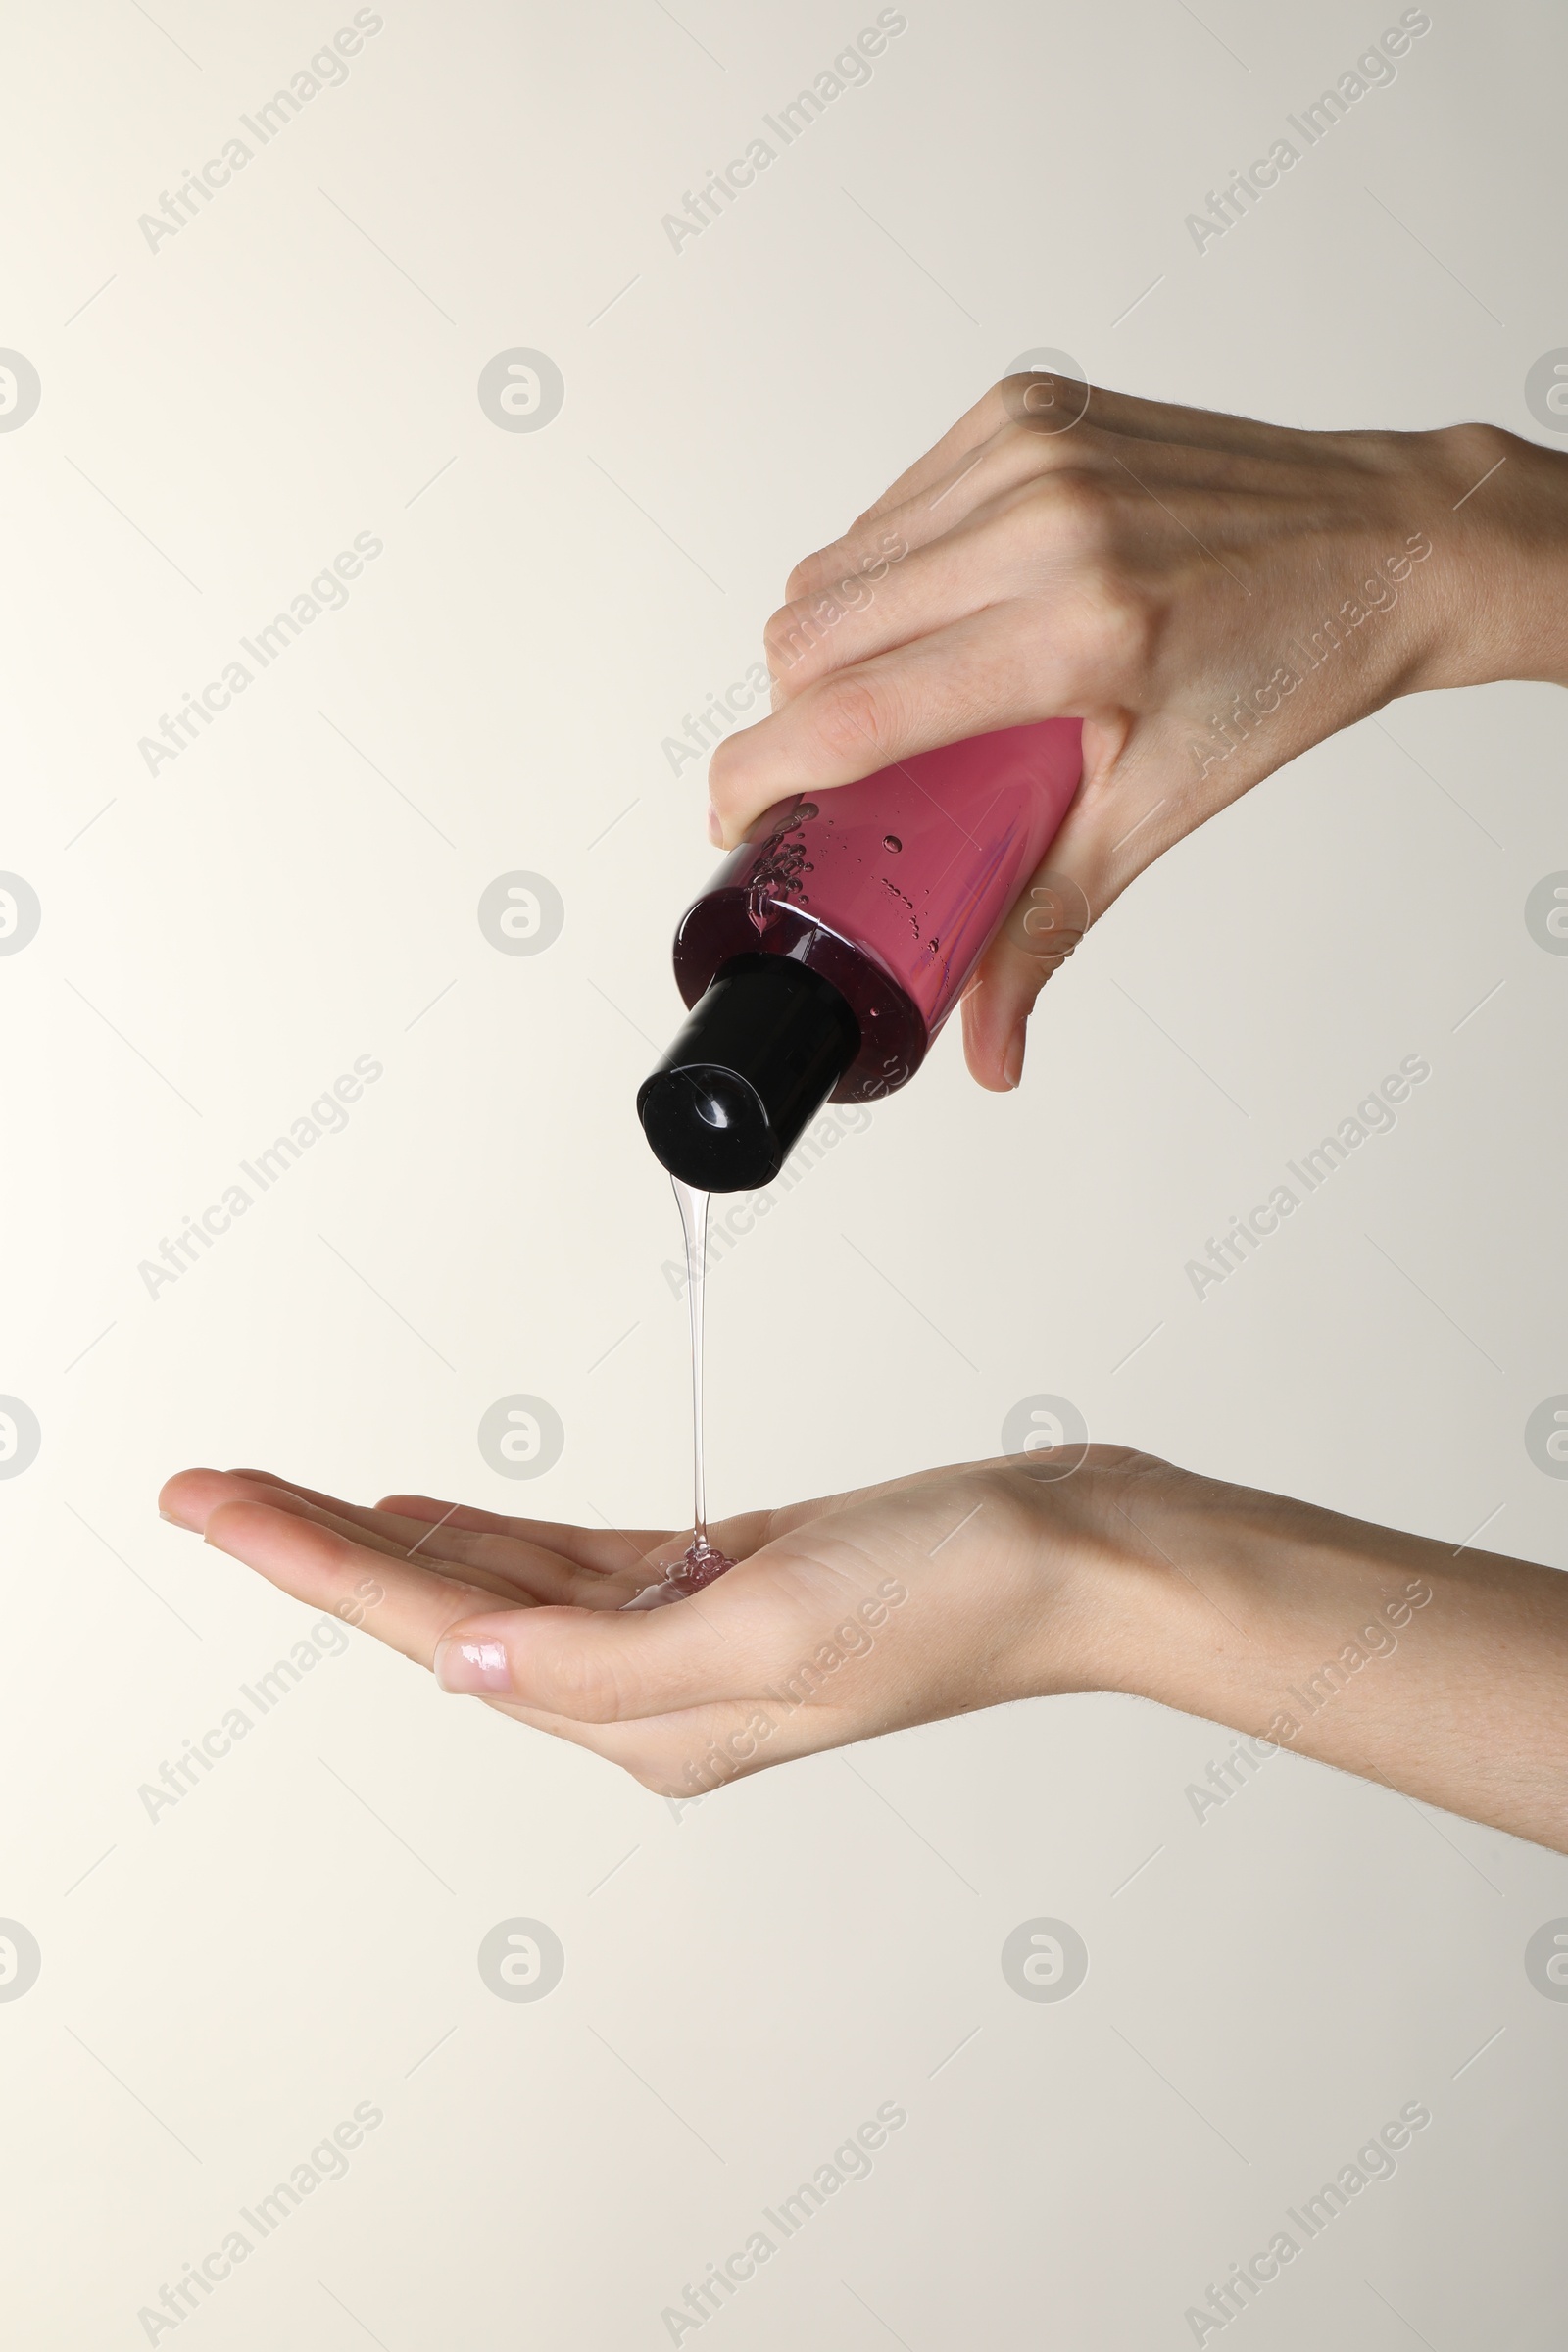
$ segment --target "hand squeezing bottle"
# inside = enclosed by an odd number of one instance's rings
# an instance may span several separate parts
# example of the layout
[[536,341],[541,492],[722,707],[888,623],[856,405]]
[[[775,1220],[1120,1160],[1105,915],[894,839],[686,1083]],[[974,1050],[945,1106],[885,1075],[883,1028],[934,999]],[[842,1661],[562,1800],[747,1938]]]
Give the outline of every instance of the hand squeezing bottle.
[[797,795],[771,808],[681,918],[674,941],[674,975],[691,1015],[664,1058],[639,1091],[636,1106],[653,1152],[676,1178],[701,1191],[750,1190],[772,1181],[824,1101],[871,1102],[910,1079],[1064,817],[1081,778],[1081,721],[1058,717],[927,751],[816,798]]

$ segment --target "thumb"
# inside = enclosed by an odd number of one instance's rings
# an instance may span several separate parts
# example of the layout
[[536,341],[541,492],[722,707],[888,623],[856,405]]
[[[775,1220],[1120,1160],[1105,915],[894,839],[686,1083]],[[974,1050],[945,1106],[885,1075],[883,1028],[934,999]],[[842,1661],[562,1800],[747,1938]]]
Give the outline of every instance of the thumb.
[[1173,789],[1170,748],[1159,733],[1111,716],[1084,721],[1085,773],[1077,795],[1043,865],[1020,896],[981,963],[962,1004],[965,1054],[972,1076],[989,1091],[1008,1091],[1020,1082],[1028,1017],[1043,987],[1076,948],[1090,924],[1105,912],[1124,888],[1195,822],[1181,791]]
[[[746,1644],[737,1644],[717,1619],[721,1596],[705,1594],[674,1607],[647,1613],[553,1606],[477,1613],[448,1626],[433,1658],[436,1679],[447,1691],[514,1700],[581,1723],[622,1723],[730,1698],[751,1662]],[[722,1611],[731,1626],[742,1612]]]
[[1027,1020],[1041,989],[1078,945],[1094,916],[1088,898],[1077,877],[1057,866],[1042,867],[1015,903],[961,1002],[966,1062],[974,1079],[989,1091],[1007,1091],[1018,1086],[1022,1070]]

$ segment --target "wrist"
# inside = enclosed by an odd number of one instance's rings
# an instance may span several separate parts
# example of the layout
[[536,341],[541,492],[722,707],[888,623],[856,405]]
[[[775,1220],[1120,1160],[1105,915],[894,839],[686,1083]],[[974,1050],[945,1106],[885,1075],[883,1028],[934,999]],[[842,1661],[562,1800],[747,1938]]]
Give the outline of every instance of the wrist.
[[1421,1572],[1436,1548],[1420,1539],[1356,1523],[1295,1499],[1194,1476],[1162,1465],[1133,1493],[1110,1496],[1124,1539],[1106,1594],[1107,1642],[1100,1685],[1287,1743],[1301,1744],[1312,1681],[1353,1642],[1367,1658],[1397,1647],[1397,1634],[1433,1596],[1432,1582]]
[[1008,1467],[1004,1474],[1018,1517],[1019,1556],[1027,1561],[1026,1605],[1016,1613],[1017,1642],[1011,1676],[1016,1696],[1091,1691],[1140,1696],[1200,1713],[1199,1692],[1208,1693],[1213,1632],[1225,1628],[1218,1615],[1205,1627],[1206,1606],[1189,1560],[1204,1550],[1207,1496],[1231,1491],[1132,1449],[1095,1446],[1081,1458],[1074,1447],[1059,1466],[1047,1455]]
[[1568,685],[1568,454],[1542,447],[1493,425],[1470,423],[1413,436],[1416,466],[1422,480],[1422,521],[1435,553],[1430,570],[1433,610],[1425,654],[1406,692],[1526,678]]

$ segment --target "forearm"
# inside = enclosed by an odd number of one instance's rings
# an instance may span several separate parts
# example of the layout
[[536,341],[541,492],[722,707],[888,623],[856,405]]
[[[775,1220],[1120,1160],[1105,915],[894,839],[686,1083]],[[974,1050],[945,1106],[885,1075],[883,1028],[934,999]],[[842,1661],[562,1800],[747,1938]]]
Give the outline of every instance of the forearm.
[[1125,1690],[1220,1722],[1541,1843],[1568,1852],[1568,1574],[1387,1530],[1280,1497],[1174,1475],[1126,1502],[1126,1559],[1111,1573],[1116,1593],[1104,1617],[1099,1686]]

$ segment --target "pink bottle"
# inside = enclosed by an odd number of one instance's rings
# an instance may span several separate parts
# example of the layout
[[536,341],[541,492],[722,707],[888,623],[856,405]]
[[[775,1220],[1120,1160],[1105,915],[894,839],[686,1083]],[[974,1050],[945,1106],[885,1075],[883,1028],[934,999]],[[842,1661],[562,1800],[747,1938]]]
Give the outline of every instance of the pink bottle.
[[911,1078],[1014,901],[1036,871],[1081,781],[1081,721],[1059,717],[931,750],[815,798],[797,796],[770,808],[683,916],[674,941],[674,975],[691,1015],[663,1061],[638,1091],[638,1111],[652,1149],[670,1173],[699,1190],[748,1190],[772,1180],[823,1101],[867,1102],[892,1092]]

